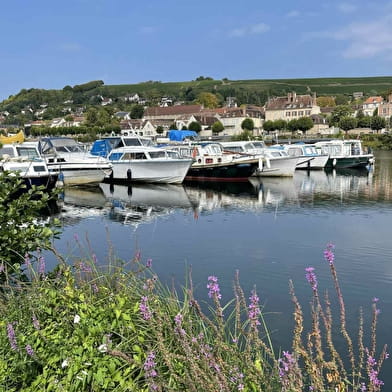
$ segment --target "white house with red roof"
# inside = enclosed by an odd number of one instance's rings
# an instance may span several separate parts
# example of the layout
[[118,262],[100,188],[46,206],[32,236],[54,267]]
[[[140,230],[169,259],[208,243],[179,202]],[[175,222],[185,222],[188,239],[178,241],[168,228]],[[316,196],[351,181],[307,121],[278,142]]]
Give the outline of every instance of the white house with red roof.
[[382,97],[380,96],[371,96],[364,101],[362,107],[364,115],[368,116],[372,116],[375,110],[378,109],[383,102],[384,101]]

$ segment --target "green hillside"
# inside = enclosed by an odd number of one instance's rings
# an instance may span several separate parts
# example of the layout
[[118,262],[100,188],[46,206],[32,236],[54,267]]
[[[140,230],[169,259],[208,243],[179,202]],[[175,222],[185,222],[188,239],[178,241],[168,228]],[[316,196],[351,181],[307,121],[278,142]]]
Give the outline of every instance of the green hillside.
[[250,104],[263,105],[269,97],[274,96],[284,95],[291,91],[295,91],[299,94],[311,93],[315,92],[317,96],[328,95],[344,95],[349,96],[356,92],[363,92],[365,96],[385,94],[392,86],[392,75],[383,77],[331,78],[293,79],[238,80],[216,80],[206,77],[200,77],[193,81],[173,82],[150,81],[136,84],[105,85],[103,81],[92,81],[81,85],[65,86],[62,90],[24,89],[0,103],[0,111],[7,111],[14,115],[19,113],[27,107],[32,111],[38,109],[42,105],[47,104],[46,117],[52,117],[61,115],[66,102],[71,101],[72,110],[79,105],[96,105],[100,103],[100,97],[111,98],[118,109],[125,109],[122,97],[135,94],[147,100],[150,105],[156,104],[164,96],[189,103],[193,102],[201,92],[210,92],[216,94],[222,102],[229,96],[236,97],[238,104]]

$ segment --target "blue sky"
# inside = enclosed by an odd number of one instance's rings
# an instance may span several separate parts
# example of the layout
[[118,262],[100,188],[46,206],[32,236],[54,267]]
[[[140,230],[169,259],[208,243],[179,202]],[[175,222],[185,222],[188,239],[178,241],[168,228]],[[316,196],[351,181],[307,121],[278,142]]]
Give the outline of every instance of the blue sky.
[[127,1],[123,0],[70,0],[64,1],[42,0],[15,0],[2,2],[0,29],[2,40],[0,55],[0,101],[24,88],[62,89],[65,85],[73,85],[99,79],[108,84],[138,83],[149,80],[172,81],[193,80],[199,76],[209,76],[214,78],[245,79],[370,76],[392,75],[392,1],[333,0],[325,2],[302,0],[265,1],[259,0],[236,1],[206,0]]

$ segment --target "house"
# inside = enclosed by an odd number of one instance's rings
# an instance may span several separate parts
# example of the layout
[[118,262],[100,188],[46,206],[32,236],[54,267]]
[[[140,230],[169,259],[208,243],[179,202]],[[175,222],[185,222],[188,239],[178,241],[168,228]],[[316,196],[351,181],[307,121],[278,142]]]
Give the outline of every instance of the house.
[[55,127],[59,127],[66,126],[66,122],[67,123],[65,119],[63,118],[56,118],[51,121],[50,126],[51,128]]
[[119,112],[114,113],[114,115],[117,119],[122,120],[129,120],[131,119],[130,114],[130,112],[119,111]]
[[378,115],[387,119],[391,118],[392,116],[392,94],[389,94],[387,101],[384,101],[379,105],[378,110]]
[[362,105],[362,108],[364,115],[368,116],[372,116],[375,110],[378,109],[383,102],[383,98],[380,96],[371,96],[364,101]]
[[106,106],[112,104],[113,102],[112,98],[104,98],[102,97],[101,105],[104,106]]
[[355,92],[354,91],[353,96],[354,101],[355,99],[359,99],[363,97],[364,93],[363,95],[363,92]]
[[203,109],[203,105],[176,105],[172,106],[162,107],[156,106],[147,108],[144,113],[144,118],[147,120],[153,120],[157,119],[166,120],[170,120],[173,122],[178,118],[185,115],[196,115],[201,113]]
[[276,97],[269,99],[265,106],[265,121],[269,120],[273,121],[281,119],[287,121],[300,118],[301,117],[310,117],[311,115],[320,113],[320,108],[317,104],[316,99],[316,94],[310,95],[297,95],[296,92],[286,94],[288,96]]

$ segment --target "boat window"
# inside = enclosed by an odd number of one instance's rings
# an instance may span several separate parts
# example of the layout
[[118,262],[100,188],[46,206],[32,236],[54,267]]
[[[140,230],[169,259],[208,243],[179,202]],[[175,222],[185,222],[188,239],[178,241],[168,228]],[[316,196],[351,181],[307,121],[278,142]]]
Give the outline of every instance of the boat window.
[[12,148],[5,147],[0,149],[0,156],[7,155],[10,157],[14,157],[15,155],[13,148]]
[[265,148],[265,146],[264,142],[259,141],[257,142],[253,142],[254,147],[259,148]]
[[246,151],[251,150],[255,147],[254,146],[252,143],[248,143],[244,145],[244,150]]
[[234,152],[242,152],[242,147],[240,146],[223,146],[224,150]]
[[121,159],[122,160],[140,160],[147,159],[147,158],[144,152],[127,152],[129,153],[124,153]]
[[167,156],[172,159],[179,159],[180,157],[178,153],[174,151],[167,151]]
[[287,152],[288,152],[289,157],[290,156],[300,156],[302,155],[302,151],[301,148],[294,147],[290,147]]
[[46,170],[45,166],[33,166],[34,173],[35,172],[46,172]]
[[109,155],[109,160],[112,161],[116,161],[120,160],[123,154],[119,152],[114,152]]
[[152,159],[163,158],[167,157],[166,156],[165,151],[163,150],[161,151],[150,151],[149,154]]
[[137,138],[124,138],[124,145],[129,146],[140,146],[142,145],[141,141]]
[[37,150],[35,148],[17,147],[18,155],[21,156],[31,158],[40,158],[40,157]]
[[309,155],[313,154],[317,154],[316,148],[313,146],[304,146],[304,150],[305,154]]

